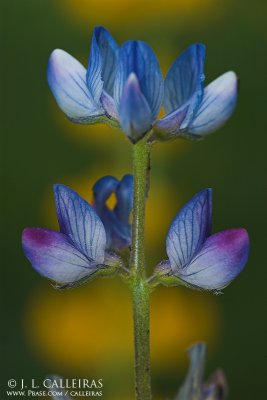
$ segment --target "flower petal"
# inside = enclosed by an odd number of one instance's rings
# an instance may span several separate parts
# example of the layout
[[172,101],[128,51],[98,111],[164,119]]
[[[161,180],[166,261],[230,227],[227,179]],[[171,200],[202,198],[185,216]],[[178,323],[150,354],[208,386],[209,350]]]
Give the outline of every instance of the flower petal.
[[[119,181],[115,178],[111,176],[106,176],[97,181],[93,188],[94,198],[94,206],[104,225],[107,237],[107,241],[106,248],[116,250],[129,246],[131,239],[131,227],[129,223],[129,215],[132,208],[133,194],[133,177],[130,175],[125,175],[121,181]],[[106,205],[106,201],[112,193],[116,193],[117,202],[113,210]]]
[[108,93],[103,90],[101,96],[101,102],[103,107],[106,112],[107,117],[110,118],[110,124],[115,126],[118,127],[119,125],[118,118],[119,120],[119,118],[115,103],[113,99]]
[[90,54],[88,67],[86,77],[87,84],[92,97],[96,103],[98,103],[103,89],[111,96],[113,96],[113,89],[117,60],[118,46],[113,38],[105,28],[99,26],[94,29]]
[[153,120],[152,114],[149,106],[147,102],[140,89],[139,83],[135,74],[131,73],[124,87],[123,93],[120,104],[119,109],[119,113],[120,123],[123,130],[127,135],[132,142],[134,143],[143,137],[151,128]]
[[181,270],[189,263],[196,253],[197,253],[211,231],[212,203],[212,189],[206,189],[195,195],[183,208],[182,208],[173,221],[167,236],[166,245],[167,243],[167,253],[171,263],[171,267],[174,273]]
[[205,45],[197,43],[187,48],[176,60],[171,67],[164,82],[164,102],[163,102],[166,113],[168,114],[179,108],[183,105],[195,94],[197,95],[192,98],[194,105],[194,109],[198,106],[202,98],[203,89],[204,73],[205,49]]
[[131,210],[132,212],[133,204],[133,176],[131,175],[125,175],[120,182],[116,190],[117,203],[114,210],[115,214],[120,221],[125,224],[129,224],[129,217]]
[[206,347],[205,343],[198,342],[194,345],[188,349],[188,352],[190,360],[190,366],[187,375],[183,384],[179,390],[178,395],[175,399],[176,400],[202,399],[203,384],[202,380],[203,380],[204,371],[206,354]]
[[54,193],[58,220],[61,232],[67,235],[72,241],[76,248],[89,258],[100,264],[104,262],[104,256],[106,241],[106,235],[104,227],[100,219],[91,205],[90,205],[75,192],[71,189],[63,185],[54,185]]
[[204,244],[200,251],[190,263],[182,272],[179,276],[186,282],[195,286],[210,290],[221,289],[227,286],[242,270],[247,262],[249,251],[249,239],[246,229],[238,228],[217,233],[209,237]]
[[223,371],[219,369],[220,370],[216,370],[209,378],[208,381],[204,384],[203,391],[203,400],[225,400],[228,396],[228,386],[227,381],[225,375]]
[[73,246],[68,237],[64,234],[47,229],[37,228],[25,228],[22,237],[23,248],[26,256],[32,264],[33,267],[42,275],[54,281],[62,283],[73,283],[91,275],[96,271],[96,263],[88,258]]
[[133,175],[125,175],[122,179],[116,191],[117,203],[114,209],[113,213],[116,220],[113,229],[113,240],[114,248],[121,249],[127,247],[131,244],[131,224],[129,223],[129,219],[133,206]]
[[188,111],[188,105],[186,105],[178,109],[164,117],[164,118],[157,120],[153,127],[153,130],[157,137],[162,140],[168,140],[175,137],[179,136],[180,127],[186,116]]
[[205,88],[203,100],[192,122],[186,130],[190,133],[200,135],[205,135],[214,131],[224,124],[232,114],[236,106],[238,83],[236,74],[230,70],[215,80]]
[[163,95],[163,83],[160,68],[156,56],[150,47],[145,43],[141,41],[129,41],[124,44],[120,50],[119,55],[118,67],[114,87],[114,99],[119,109],[122,99],[125,85],[130,75],[134,73],[140,85],[140,90],[148,104],[152,114],[152,120],[154,120],[158,114],[162,103]]
[[93,123],[97,121],[104,112],[96,105],[88,89],[86,82],[86,70],[77,60],[63,50],[58,49],[53,51],[49,59],[47,73],[48,84],[60,108],[72,121],[80,123]]

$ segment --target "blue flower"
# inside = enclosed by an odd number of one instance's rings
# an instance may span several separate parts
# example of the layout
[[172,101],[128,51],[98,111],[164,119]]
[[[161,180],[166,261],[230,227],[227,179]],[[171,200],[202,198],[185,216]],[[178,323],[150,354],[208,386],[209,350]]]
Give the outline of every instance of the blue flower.
[[94,31],[88,66],[87,70],[75,59],[63,50],[54,50],[49,59],[47,76],[49,85],[60,108],[73,122],[89,124],[99,122],[111,123],[116,126],[120,125],[129,138],[134,142],[141,138],[147,131],[151,130],[152,124],[155,120],[162,104],[163,94],[163,82],[158,62],[153,52],[146,43],[139,41],[130,41],[125,43],[120,50],[112,37],[104,27],[96,27]]
[[[94,202],[94,206],[104,225],[107,238],[106,248],[117,251],[130,246],[131,242],[131,226],[129,222],[129,217],[132,210],[133,202],[133,179],[132,175],[125,175],[121,181],[111,176],[105,176],[96,182],[93,188]],[[117,201],[113,209],[109,208],[106,203],[109,198],[113,194],[115,194]]]
[[194,44],[187,48],[177,59],[173,64],[167,74],[164,84],[164,99],[163,103],[165,111],[167,115],[156,122],[154,129],[164,140],[179,136],[191,139],[195,139],[200,138],[214,131],[224,124],[229,118],[233,112],[236,104],[237,96],[237,78],[235,73],[231,71],[225,73],[212,82],[204,89],[204,74],[205,46],[202,44]]
[[101,27],[96,27],[94,30],[88,66],[87,70],[74,58],[63,50],[57,49],[53,51],[49,59],[47,73],[48,84],[60,108],[68,117],[71,121],[84,124],[89,124],[99,122],[112,122],[112,110],[110,105],[109,108],[110,116],[103,107],[103,100],[108,106],[110,96],[113,96],[113,89],[118,52],[118,46],[107,30]]
[[249,239],[246,230],[242,228],[238,228],[227,230],[211,235],[212,201],[212,189],[206,189],[197,194],[185,205],[177,215],[172,223],[168,233],[166,243],[169,260],[161,263],[156,267],[156,272],[160,281],[164,284],[184,284],[188,286],[210,290],[218,290],[227,286],[243,269],[247,261],[249,252]]
[[[63,50],[54,50],[50,57],[48,65],[48,82],[52,92],[59,106],[69,119],[75,122],[89,124],[99,122],[105,122],[121,128],[133,143],[137,142],[148,132],[154,129],[155,133],[153,139],[157,138],[165,140],[175,137],[183,137],[194,139],[202,137],[220,127],[231,115],[235,107],[237,95],[237,78],[234,72],[227,72],[203,89],[205,47],[201,44],[194,44],[184,51],[171,67],[164,82],[156,56],[150,47],[144,41],[129,41],[123,44],[120,49],[108,31],[102,27],[96,27],[93,34],[90,56],[87,70],[75,59]],[[157,121],[156,120],[162,104],[166,113],[165,117]]]
[[63,185],[54,185],[54,190],[56,209],[60,232],[41,228],[25,228],[22,235],[23,248],[26,256],[29,260],[34,268],[43,276],[57,282],[61,288],[71,287],[76,286],[90,278],[105,274],[113,273],[119,262],[119,258],[106,252],[107,239],[104,226],[93,207],[91,206],[75,192],[71,189]]

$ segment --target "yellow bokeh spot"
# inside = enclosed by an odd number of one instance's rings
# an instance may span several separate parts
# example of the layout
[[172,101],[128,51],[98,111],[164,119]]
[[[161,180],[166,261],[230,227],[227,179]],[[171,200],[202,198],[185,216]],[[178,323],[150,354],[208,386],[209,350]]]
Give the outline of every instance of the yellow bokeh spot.
[[219,9],[221,10],[220,2],[215,2],[212,0],[165,0],[164,2],[160,0],[149,1],[137,0],[89,0],[59,0],[55,3],[59,11],[65,15],[71,23],[75,23],[82,28],[84,23],[89,24],[103,24],[112,27],[133,25],[143,23],[146,27],[158,21],[162,21],[166,18],[173,21],[179,17],[179,22],[183,17],[183,21],[188,19],[192,22],[193,16],[198,21],[201,14],[205,16],[210,15],[215,15]]
[[[24,323],[27,338],[32,348],[41,360],[48,365],[51,371],[57,370],[66,375],[73,373],[79,374],[94,373],[100,373],[106,370],[108,366],[119,371],[125,369],[130,376],[133,359],[132,329],[130,296],[127,287],[118,279],[111,280],[101,279],[90,283],[78,289],[61,292],[53,290],[47,283],[35,289],[29,298],[26,306]],[[151,303],[151,347],[153,371],[158,374],[185,366],[186,355],[185,350],[191,343],[200,340],[207,341],[212,351],[219,342],[221,328],[221,317],[217,297],[179,288],[168,288],[160,287],[152,294]]]
[[107,199],[106,204],[109,209],[113,210],[117,202],[117,199],[115,194],[113,192],[110,197]]

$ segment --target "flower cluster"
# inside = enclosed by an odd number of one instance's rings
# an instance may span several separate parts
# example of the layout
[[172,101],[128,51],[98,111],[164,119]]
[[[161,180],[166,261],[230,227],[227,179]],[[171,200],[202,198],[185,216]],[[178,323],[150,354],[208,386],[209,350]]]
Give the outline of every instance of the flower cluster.
[[[205,46],[201,44],[194,44],[187,48],[175,61],[168,72],[164,82],[156,56],[150,47],[144,41],[129,41],[123,44],[120,48],[107,30],[102,27],[96,27],[93,36],[87,70],[72,56],[60,49],[54,50],[49,59],[47,76],[50,88],[59,106],[71,121],[86,124],[104,122],[121,128],[133,143],[140,140],[145,134],[153,129],[154,133],[153,139],[166,140],[175,137],[183,137],[191,139],[200,138],[220,127],[231,115],[235,107],[237,95],[237,78],[234,72],[230,71],[222,75],[204,88],[204,74]],[[162,105],[166,114],[163,118],[156,120]]]
[[[110,274],[123,265],[119,255],[122,249],[130,247],[131,243],[131,226],[129,222],[133,199],[133,180],[131,175],[127,175],[119,182],[115,177],[109,176],[104,177],[97,181],[93,188],[94,198],[94,208],[71,189],[63,185],[54,185],[55,201],[60,233],[48,229],[36,228],[26,228],[23,233],[23,245],[25,253],[35,269],[42,275],[58,283],[63,287],[73,287],[93,277],[105,274]],[[182,208],[173,221],[169,230],[166,243],[169,260],[161,262],[155,269],[155,276],[157,281],[165,285],[181,285],[208,290],[218,290],[227,286],[243,269],[247,261],[249,249],[249,240],[246,230],[242,228],[231,229],[211,235],[212,199],[212,189],[206,189],[196,195]],[[112,210],[105,203],[112,193],[116,193],[117,202]]]
[[[151,398],[150,382],[149,335],[149,292],[160,283],[167,286],[179,285],[211,291],[217,291],[227,286],[242,270],[247,262],[249,251],[249,239],[246,230],[242,228],[231,229],[212,234],[212,189],[205,189],[195,195],[178,213],[171,224],[166,241],[167,260],[162,261],[156,266],[152,276],[147,279],[145,268],[144,227],[145,206],[149,176],[151,143],[178,137],[193,139],[201,138],[220,127],[230,116],[235,108],[237,96],[237,78],[234,72],[225,73],[204,88],[205,45],[193,44],[180,55],[170,68],[164,80],[155,54],[144,41],[128,41],[119,47],[108,31],[102,27],[97,27],[94,31],[87,70],[74,58],[63,50],[54,50],[49,59],[47,75],[50,88],[59,106],[72,122],[87,124],[102,122],[121,128],[133,144],[134,176],[126,175],[120,180],[112,176],[106,176],[98,180],[93,187],[93,201],[91,205],[66,185],[54,185],[54,192],[59,231],[41,228],[27,228],[23,230],[22,241],[25,254],[35,270],[55,283],[58,289],[71,288],[95,277],[108,276],[121,272],[128,283],[132,294],[134,322],[136,369],[136,398]],[[200,343],[190,350],[191,365],[186,379],[175,400],[223,400],[227,390],[223,374],[217,372],[208,383],[203,383],[205,347]],[[165,117],[157,119],[161,107],[165,109]],[[112,208],[108,200],[112,195],[116,200]],[[130,221],[133,210],[133,228]],[[68,399],[64,393],[61,398]]]
[[[147,140],[168,139],[177,136],[192,138],[200,137],[216,129],[228,119],[235,106],[237,94],[237,78],[232,71],[219,77],[204,89],[204,70],[205,48],[203,44],[195,44],[186,49],[173,64],[163,82],[158,62],[151,48],[143,41],[128,41],[119,47],[108,31],[102,27],[96,27],[93,34],[89,61],[87,69],[63,50],[55,50],[50,57],[48,65],[48,82],[60,108],[73,122],[84,123],[106,122],[120,127],[134,143],[142,138],[148,131],[154,130]],[[131,250],[131,233],[130,216],[133,206],[133,176],[125,175],[121,181],[111,176],[106,176],[97,181],[93,188],[93,206],[89,204],[71,189],[63,185],[54,185],[55,200],[60,232],[39,228],[26,228],[23,233],[23,245],[26,256],[38,272],[65,287],[72,287],[94,276],[112,273],[121,267],[125,269],[121,256],[124,249]],[[211,235],[212,189],[206,189],[194,196],[180,211],[171,225],[167,238],[167,259],[156,266],[153,282],[169,285],[182,285],[209,290],[218,290],[228,285],[242,270],[248,258],[249,242],[246,230],[241,228],[228,230]],[[107,206],[107,200],[113,194],[118,199],[113,209]],[[162,104],[167,115],[156,121]]]

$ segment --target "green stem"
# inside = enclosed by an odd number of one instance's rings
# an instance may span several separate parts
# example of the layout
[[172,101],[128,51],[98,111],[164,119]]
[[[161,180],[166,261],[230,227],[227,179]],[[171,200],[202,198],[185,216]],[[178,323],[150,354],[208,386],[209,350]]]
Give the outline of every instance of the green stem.
[[134,185],[134,199],[133,212],[132,235],[131,268],[131,285],[133,312],[135,355],[135,378],[136,400],[151,400],[151,383],[150,360],[150,289],[146,277],[145,251],[144,242],[145,218],[145,206],[148,187],[150,151],[151,146],[143,139],[133,146],[133,163]]

